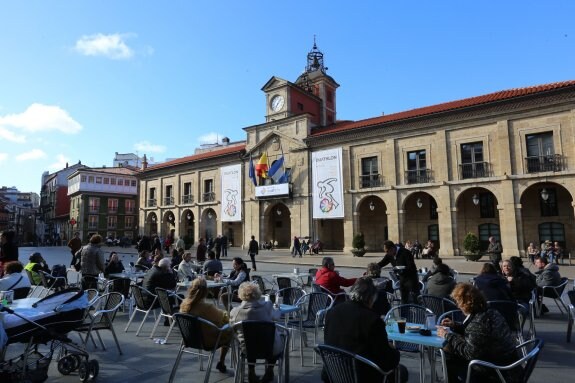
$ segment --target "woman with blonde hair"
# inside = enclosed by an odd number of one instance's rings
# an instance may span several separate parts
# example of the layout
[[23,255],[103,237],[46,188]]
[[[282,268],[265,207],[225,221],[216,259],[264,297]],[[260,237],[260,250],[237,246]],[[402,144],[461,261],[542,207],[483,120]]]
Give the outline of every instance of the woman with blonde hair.
[[[208,292],[207,281],[203,278],[196,278],[192,283],[187,292],[187,296],[182,302],[180,306],[180,312],[190,314],[207,320],[219,327],[229,323],[229,317],[226,311],[218,309],[212,304],[204,302]],[[232,337],[232,331],[229,329],[222,333],[219,342],[222,346],[220,352],[220,359],[216,366],[219,371],[223,373],[227,372],[225,364],[225,359]],[[210,327],[203,327],[203,337],[206,348],[214,347],[217,340],[217,331]]]

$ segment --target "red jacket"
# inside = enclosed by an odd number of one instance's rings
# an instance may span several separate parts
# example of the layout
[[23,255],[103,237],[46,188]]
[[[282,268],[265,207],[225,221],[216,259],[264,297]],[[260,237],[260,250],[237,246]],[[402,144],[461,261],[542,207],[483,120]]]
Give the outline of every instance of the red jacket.
[[334,294],[342,292],[341,286],[346,287],[350,286],[354,284],[357,278],[346,278],[342,277],[336,272],[329,269],[325,267],[323,267],[317,271],[316,275],[316,279],[315,283],[325,288]]

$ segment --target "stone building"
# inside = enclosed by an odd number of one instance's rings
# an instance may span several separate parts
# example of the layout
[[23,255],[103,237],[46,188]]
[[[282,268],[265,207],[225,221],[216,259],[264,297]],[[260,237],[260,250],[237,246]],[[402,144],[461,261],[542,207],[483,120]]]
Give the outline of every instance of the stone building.
[[[246,246],[252,233],[260,241],[277,241],[280,247],[289,247],[294,235],[321,239],[327,249],[350,250],[354,233],[363,232],[368,249],[380,250],[385,239],[396,241],[433,239],[437,244],[441,255],[460,255],[465,234],[471,231],[479,236],[484,248],[490,235],[501,239],[505,257],[522,253],[529,242],[558,241],[567,250],[573,248],[574,218],[572,191],[575,187],[575,80],[508,90],[358,121],[345,121],[336,119],[336,91],[339,86],[327,73],[322,54],[315,45],[307,57],[306,71],[294,83],[274,76],[264,85],[266,122],[245,128],[245,142],[149,167],[140,173],[140,221],[147,223],[140,229],[145,233],[151,232],[154,218],[163,225],[156,232],[165,236],[172,227],[178,232],[192,233],[194,238],[232,233],[234,245]],[[232,220],[222,217],[229,198],[222,186],[230,180],[221,174],[235,165],[241,169],[238,210],[242,214]],[[264,154],[271,169],[278,160],[285,178],[279,182],[271,177],[251,176],[252,163],[258,164]]]

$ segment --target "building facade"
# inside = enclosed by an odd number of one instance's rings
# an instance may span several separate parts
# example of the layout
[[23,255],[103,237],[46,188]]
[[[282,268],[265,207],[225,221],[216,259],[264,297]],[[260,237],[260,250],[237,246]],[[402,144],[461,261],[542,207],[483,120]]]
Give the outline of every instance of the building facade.
[[118,239],[125,239],[126,243],[131,243],[136,239],[138,232],[138,182],[135,176],[136,169],[128,166],[109,168],[81,168],[70,174],[68,178],[68,186],[67,190],[70,201],[70,210],[69,231],[66,238],[71,238],[72,232],[79,232],[81,240],[86,241],[94,234],[100,234],[103,238]]
[[[341,121],[336,118],[336,91],[339,85],[326,72],[322,54],[315,45],[307,57],[306,71],[294,83],[273,76],[264,86],[266,122],[245,128],[246,143],[207,158],[191,156],[146,169],[139,173],[142,230],[148,232],[153,219],[165,225],[157,231],[164,235],[170,227],[179,232],[193,232],[195,238],[233,232],[235,245],[246,246],[252,234],[261,241],[275,241],[281,247],[289,247],[293,236],[307,236],[320,239],[328,249],[350,250],[354,233],[363,232],[368,249],[380,250],[384,241],[435,240],[442,256],[462,254],[465,233],[476,233],[485,248],[490,235],[500,239],[506,256],[522,254],[529,242],[558,241],[568,252],[573,247],[575,171],[575,80],[509,90],[358,121]],[[241,167],[240,221],[223,219],[228,196],[222,187],[227,181],[221,174],[234,164]],[[269,177],[252,176],[254,162],[259,163],[264,156],[270,169],[280,160],[282,172],[288,177],[280,182]],[[186,190],[192,190],[203,198],[182,206]],[[211,200],[204,200],[205,193],[214,193]]]

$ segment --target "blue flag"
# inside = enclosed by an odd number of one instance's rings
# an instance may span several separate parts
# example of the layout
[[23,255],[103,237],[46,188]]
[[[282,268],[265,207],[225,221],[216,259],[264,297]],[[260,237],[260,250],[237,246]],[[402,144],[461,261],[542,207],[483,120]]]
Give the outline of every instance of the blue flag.
[[275,183],[283,183],[279,181],[284,177],[284,173],[283,166],[284,160],[284,156],[282,155],[281,157],[272,164],[268,171],[268,177],[272,178],[273,179]]
[[249,172],[249,177],[252,181],[255,187],[256,185],[257,187],[257,182],[255,172],[255,168],[253,162],[253,160],[250,155]]

